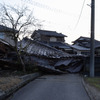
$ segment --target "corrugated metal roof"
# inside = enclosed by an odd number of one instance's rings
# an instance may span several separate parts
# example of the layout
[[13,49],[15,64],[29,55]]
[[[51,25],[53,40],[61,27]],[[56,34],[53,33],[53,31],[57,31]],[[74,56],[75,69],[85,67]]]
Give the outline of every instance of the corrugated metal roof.
[[61,60],[57,62],[54,66],[57,68],[57,66],[59,66],[63,65],[67,66],[69,66],[67,65],[71,63],[73,59],[64,59],[66,60]]

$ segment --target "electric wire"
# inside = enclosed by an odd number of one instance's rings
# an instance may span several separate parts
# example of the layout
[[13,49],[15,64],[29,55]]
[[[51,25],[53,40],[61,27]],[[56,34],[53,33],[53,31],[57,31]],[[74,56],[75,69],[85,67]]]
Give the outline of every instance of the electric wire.
[[[30,1],[32,2],[27,2],[30,4],[36,6],[40,8],[43,8],[50,11],[57,12],[65,14],[67,14],[67,13],[62,11],[62,10],[54,8],[51,7],[42,3],[40,3],[34,0]],[[75,23],[74,31],[76,29],[78,25],[81,18],[84,7],[85,3],[86,0],[83,0],[83,1],[80,13],[76,24]],[[27,1],[28,0],[26,0],[26,1]],[[53,22],[53,24],[54,24],[54,23]]]
[[85,3],[86,0],[84,0],[82,6],[79,17],[78,18],[77,22],[74,28],[75,29],[76,29],[78,25],[82,15],[83,10]]

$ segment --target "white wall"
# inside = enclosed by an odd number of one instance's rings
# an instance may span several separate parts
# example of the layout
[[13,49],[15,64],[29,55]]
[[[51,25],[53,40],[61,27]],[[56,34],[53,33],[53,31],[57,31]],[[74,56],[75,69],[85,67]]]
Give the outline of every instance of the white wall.
[[50,37],[50,41],[52,42],[56,42],[57,40],[58,39],[54,37]]

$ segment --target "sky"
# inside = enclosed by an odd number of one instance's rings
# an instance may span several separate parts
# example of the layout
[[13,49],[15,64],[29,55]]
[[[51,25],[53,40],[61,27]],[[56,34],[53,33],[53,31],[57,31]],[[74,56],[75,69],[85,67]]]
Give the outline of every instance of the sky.
[[[70,43],[81,36],[90,37],[90,27],[91,13],[91,9],[90,4],[91,6],[91,0],[0,0],[0,3],[5,3],[5,4],[14,6],[17,5],[27,5],[33,12],[34,17],[37,19],[39,19],[42,25],[41,29],[46,30],[55,31],[59,33],[61,33],[67,36],[65,40],[66,40],[67,43]],[[95,39],[100,40],[100,10],[100,0],[95,0]]]

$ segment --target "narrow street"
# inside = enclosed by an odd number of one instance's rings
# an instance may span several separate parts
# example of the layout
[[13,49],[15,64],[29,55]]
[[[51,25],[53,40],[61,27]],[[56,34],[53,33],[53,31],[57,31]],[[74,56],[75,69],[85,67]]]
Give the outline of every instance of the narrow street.
[[25,86],[14,94],[11,99],[12,100],[90,100],[82,84],[82,82],[81,78],[79,74],[66,74],[62,75],[46,75],[42,76],[31,82],[27,85]]

